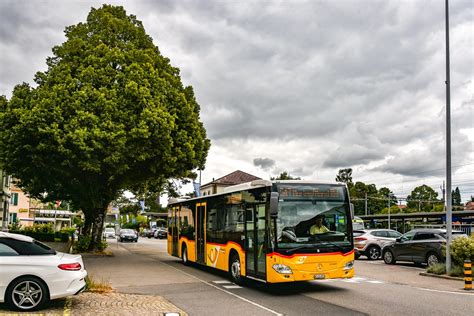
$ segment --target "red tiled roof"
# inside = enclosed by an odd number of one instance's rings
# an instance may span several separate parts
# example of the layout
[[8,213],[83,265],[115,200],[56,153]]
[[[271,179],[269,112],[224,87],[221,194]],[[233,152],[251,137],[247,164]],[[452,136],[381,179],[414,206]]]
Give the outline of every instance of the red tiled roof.
[[260,180],[261,178],[252,175],[239,170],[238,170],[215,180],[207,184],[203,185],[204,186],[210,184],[211,184],[234,185],[248,182],[256,180]]

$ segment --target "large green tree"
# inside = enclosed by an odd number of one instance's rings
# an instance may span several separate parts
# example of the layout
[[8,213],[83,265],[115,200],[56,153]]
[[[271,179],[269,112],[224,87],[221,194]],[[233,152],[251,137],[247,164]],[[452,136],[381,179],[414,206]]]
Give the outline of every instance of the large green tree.
[[428,212],[432,210],[437,203],[438,199],[437,198],[438,194],[435,190],[430,187],[426,185],[422,185],[413,189],[413,191],[407,197],[407,207],[413,210],[420,211],[424,211]]
[[66,42],[53,48],[53,56],[47,59],[47,70],[36,74],[34,88],[25,83],[15,86],[11,99],[0,98],[0,160],[6,170],[20,181],[18,185],[33,196],[41,196],[46,192],[49,199],[69,200],[77,207],[82,209],[86,217],[84,232],[92,236],[91,250],[100,241],[104,215],[108,205],[125,190],[137,184],[152,181],[163,182],[172,177],[179,178],[187,176],[190,170],[197,168],[203,169],[210,143],[199,117],[200,108],[195,98],[192,88],[183,86],[178,68],[171,66],[169,59],[161,55],[158,48],[146,33],[142,24],[134,15],[127,15],[122,7],[105,5],[98,9],[92,9],[85,22],[65,28]]

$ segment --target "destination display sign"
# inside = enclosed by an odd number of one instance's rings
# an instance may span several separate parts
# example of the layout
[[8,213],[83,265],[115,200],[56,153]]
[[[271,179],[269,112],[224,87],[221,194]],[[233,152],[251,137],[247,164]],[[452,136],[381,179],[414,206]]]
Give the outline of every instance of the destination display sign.
[[305,199],[328,200],[344,200],[344,192],[343,187],[324,186],[310,185],[281,185],[278,187],[279,191],[279,195],[280,199]]

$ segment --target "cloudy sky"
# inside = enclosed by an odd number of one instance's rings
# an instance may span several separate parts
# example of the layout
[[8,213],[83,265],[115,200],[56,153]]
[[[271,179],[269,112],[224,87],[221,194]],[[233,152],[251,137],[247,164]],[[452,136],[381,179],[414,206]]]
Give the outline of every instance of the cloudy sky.
[[[427,184],[439,191],[445,175],[445,44],[444,1],[432,0],[401,1],[397,0],[227,1],[135,1],[108,1],[108,3],[123,5],[129,14],[136,15],[163,54],[171,59],[173,65],[180,68],[183,82],[193,86],[202,109],[201,116],[212,144],[202,179],[203,184],[238,169],[267,179],[284,171],[307,180],[311,179],[332,181],[340,168],[352,167],[354,180],[390,187],[397,196],[405,197],[416,185]],[[65,41],[63,30],[66,26],[84,21],[91,7],[100,7],[101,1],[44,1],[0,0],[0,93],[10,97],[13,86],[24,81],[32,84],[35,71],[46,69],[45,58],[52,55],[51,48]],[[450,3],[453,187],[460,186],[464,201],[474,194],[474,7],[473,0],[457,0]]]

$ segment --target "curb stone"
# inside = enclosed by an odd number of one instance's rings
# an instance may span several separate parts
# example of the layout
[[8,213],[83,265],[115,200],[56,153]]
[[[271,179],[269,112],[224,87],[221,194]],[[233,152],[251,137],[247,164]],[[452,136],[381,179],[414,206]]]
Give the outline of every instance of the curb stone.
[[445,275],[441,275],[430,273],[424,272],[420,272],[419,275],[431,277],[438,278],[453,280],[464,281],[464,279],[459,277],[453,277]]

